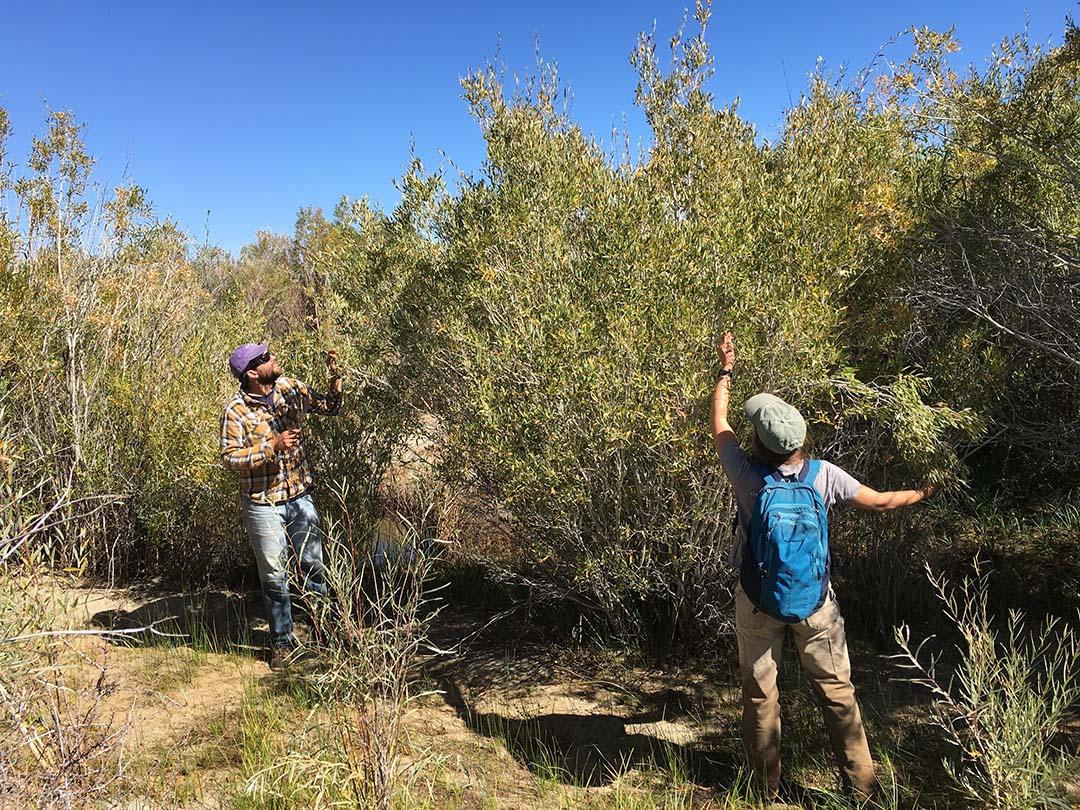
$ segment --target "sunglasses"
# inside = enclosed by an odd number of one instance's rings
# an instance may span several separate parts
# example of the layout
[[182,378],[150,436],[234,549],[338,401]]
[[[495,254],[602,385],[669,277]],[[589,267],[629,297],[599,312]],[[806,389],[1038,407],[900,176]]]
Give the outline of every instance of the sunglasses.
[[245,369],[245,371],[254,369],[267,362],[271,359],[271,353],[268,351],[250,360]]

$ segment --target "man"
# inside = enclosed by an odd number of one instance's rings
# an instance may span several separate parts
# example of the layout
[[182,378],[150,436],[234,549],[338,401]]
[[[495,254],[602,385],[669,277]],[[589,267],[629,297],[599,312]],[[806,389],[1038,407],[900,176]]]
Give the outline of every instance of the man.
[[[749,539],[756,500],[766,483],[763,471],[773,480],[802,481],[812,484],[824,505],[847,504],[866,510],[886,511],[916,503],[931,495],[936,487],[881,493],[863,485],[839,467],[824,461],[811,465],[802,452],[806,434],[805,420],[793,406],[770,394],[759,394],[746,401],[744,411],[755,430],[750,454],[741,448],[726,417],[736,350],[731,332],[724,333],[717,347],[721,366],[712,402],[712,429],[715,447],[737,502],[738,529],[731,562],[740,569],[740,583],[736,590],[736,626],[743,699],[742,737],[748,762],[758,787],[775,800],[780,786],[780,720],[777,666],[787,628],[791,627],[802,666],[819,701],[843,783],[856,797],[867,798],[875,792],[877,781],[852,682],[843,619],[828,580],[832,556],[826,556],[820,600],[804,620],[787,622],[765,611],[761,567],[755,564]],[[807,481],[804,470],[816,469],[814,481]]]
[[298,557],[304,591],[318,594],[326,594],[321,530],[311,491],[313,481],[301,430],[305,414],[335,415],[340,410],[342,386],[334,351],[326,355],[330,373],[329,394],[321,395],[302,382],[282,376],[282,369],[266,343],[239,346],[230,356],[230,368],[241,387],[225,407],[220,430],[220,452],[225,465],[238,473],[244,525],[257,562],[270,630],[271,648],[270,666],[274,671],[287,667],[296,648],[289,591],[287,563],[290,549]]

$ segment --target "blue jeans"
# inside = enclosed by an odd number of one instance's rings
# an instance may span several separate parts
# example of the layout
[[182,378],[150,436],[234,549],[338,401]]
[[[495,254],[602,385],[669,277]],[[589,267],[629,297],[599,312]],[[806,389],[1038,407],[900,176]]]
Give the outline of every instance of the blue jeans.
[[271,646],[288,648],[296,645],[289,592],[289,565],[290,549],[298,560],[302,587],[305,592],[326,595],[327,589],[323,559],[322,534],[317,511],[310,495],[273,506],[257,504],[243,498],[243,522],[256,559],[270,628]]

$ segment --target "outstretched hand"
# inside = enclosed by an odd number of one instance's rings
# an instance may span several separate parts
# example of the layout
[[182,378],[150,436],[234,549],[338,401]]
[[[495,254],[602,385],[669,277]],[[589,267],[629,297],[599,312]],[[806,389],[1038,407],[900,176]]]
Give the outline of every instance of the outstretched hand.
[[325,354],[325,359],[328,369],[332,375],[338,375],[338,352],[333,349],[329,349]]
[[736,353],[733,335],[730,331],[725,331],[720,337],[717,342],[717,352],[723,368],[729,370],[733,368],[736,358]]

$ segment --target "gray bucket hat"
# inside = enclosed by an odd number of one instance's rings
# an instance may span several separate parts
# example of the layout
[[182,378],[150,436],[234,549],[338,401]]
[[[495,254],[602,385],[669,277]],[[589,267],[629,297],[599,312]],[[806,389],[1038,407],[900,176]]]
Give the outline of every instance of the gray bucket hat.
[[767,449],[779,454],[787,454],[803,446],[806,436],[806,423],[798,410],[778,397],[768,393],[760,393],[747,400],[744,406],[745,415],[754,426],[758,439]]

